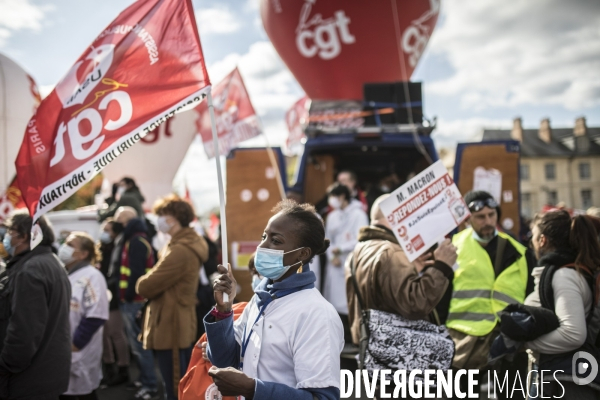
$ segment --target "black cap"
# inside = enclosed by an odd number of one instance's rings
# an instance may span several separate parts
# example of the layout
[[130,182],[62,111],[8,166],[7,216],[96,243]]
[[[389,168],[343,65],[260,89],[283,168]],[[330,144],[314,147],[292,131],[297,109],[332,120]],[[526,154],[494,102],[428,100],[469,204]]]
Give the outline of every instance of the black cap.
[[465,194],[464,198],[465,202],[467,205],[472,202],[477,200],[484,201],[485,201],[491,198],[493,199],[493,197],[490,193],[483,191],[469,191],[469,192]]
[[[489,199],[493,199],[493,196],[489,193],[485,191],[469,191],[469,192],[465,194],[464,199],[467,206],[474,201],[486,201]],[[498,216],[498,220],[500,220],[501,214],[501,210],[499,204],[496,208],[496,209]]]

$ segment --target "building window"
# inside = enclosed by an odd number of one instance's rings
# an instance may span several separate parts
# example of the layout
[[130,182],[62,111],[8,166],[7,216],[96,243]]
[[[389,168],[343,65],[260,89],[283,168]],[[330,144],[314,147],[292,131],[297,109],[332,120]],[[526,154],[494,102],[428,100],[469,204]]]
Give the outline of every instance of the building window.
[[591,177],[591,171],[590,164],[588,163],[580,163],[579,166],[579,175],[580,179],[590,179]]
[[557,191],[547,191],[547,204],[551,206],[555,206],[558,202],[558,200]]
[[545,176],[546,180],[555,180],[556,178],[555,164],[553,163],[549,163],[545,164]]
[[530,172],[529,165],[525,164],[521,164],[520,169],[521,180],[528,181],[530,178]]
[[522,213],[525,218],[530,218],[532,217],[532,213],[531,194],[529,193],[522,193],[521,196],[521,203]]
[[582,207],[585,211],[586,210],[591,207],[592,207],[592,191],[590,190],[581,190]]

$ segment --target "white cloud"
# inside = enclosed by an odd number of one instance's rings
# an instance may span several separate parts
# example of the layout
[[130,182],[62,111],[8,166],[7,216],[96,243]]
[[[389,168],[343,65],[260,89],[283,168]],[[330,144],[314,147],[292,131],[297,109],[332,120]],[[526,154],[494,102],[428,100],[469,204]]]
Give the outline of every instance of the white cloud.
[[201,36],[211,35],[212,34],[230,34],[239,31],[242,25],[232,12],[225,8],[216,7],[214,8],[204,8],[196,10],[195,14],[198,26]]
[[46,13],[54,8],[52,5],[47,5],[41,6],[33,4],[28,0],[0,0],[0,46],[4,44],[7,38],[15,31],[25,29],[29,29],[35,31],[40,31],[42,27],[42,23]]
[[247,0],[245,5],[244,8],[247,12],[258,12],[260,8],[260,0]]
[[510,120],[473,117],[475,118],[449,120],[445,119],[438,119],[436,127],[432,135],[438,149],[445,148],[453,150],[458,142],[476,142],[481,141],[484,129],[510,129],[512,126],[512,121]]
[[435,54],[445,55],[456,72],[449,78],[430,83],[429,88],[433,94],[449,96],[459,95],[462,108],[478,110],[497,107],[509,107],[527,104],[555,104],[572,110],[600,104],[600,28],[600,3],[596,0],[533,0],[507,3],[498,1],[458,0],[448,0],[443,3],[443,22],[434,33],[430,43],[430,50]]
[[49,85],[43,85],[39,86],[39,91],[42,98],[43,99],[49,95],[51,93],[55,86],[56,85],[53,84]]

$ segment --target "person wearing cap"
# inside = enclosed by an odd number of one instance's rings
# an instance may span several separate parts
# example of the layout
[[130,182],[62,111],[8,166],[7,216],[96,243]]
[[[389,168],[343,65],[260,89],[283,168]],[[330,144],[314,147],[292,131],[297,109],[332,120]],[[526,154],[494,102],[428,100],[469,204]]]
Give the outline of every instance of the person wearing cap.
[[523,303],[525,298],[533,289],[533,280],[531,272],[536,263],[532,252],[507,234],[496,229],[500,210],[499,205],[489,193],[482,191],[471,191],[466,194],[464,199],[471,213],[468,223],[469,227],[454,236],[452,240],[458,251],[457,268],[454,275],[452,292],[446,324],[456,346],[453,367],[459,369],[483,369],[487,363],[491,343],[499,331],[499,322],[498,313],[510,304]]

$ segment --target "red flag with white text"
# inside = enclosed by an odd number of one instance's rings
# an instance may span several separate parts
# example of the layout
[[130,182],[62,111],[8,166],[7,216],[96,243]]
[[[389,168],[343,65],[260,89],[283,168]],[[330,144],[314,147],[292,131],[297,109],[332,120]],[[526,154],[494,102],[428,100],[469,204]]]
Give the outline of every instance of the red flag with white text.
[[[258,136],[261,132],[257,115],[253,107],[238,68],[237,68],[212,89],[213,102],[218,135],[220,155],[225,155],[240,142]],[[206,154],[210,158],[214,158],[214,150],[210,117],[206,101],[195,108],[198,113],[197,126],[203,142]]]
[[[16,163],[18,181],[29,210],[35,220],[69,197],[114,159],[176,113],[200,103],[210,90],[210,83],[205,65],[191,0],[138,0],[122,12],[93,42],[58,84],[49,96],[45,98],[29,122]],[[168,162],[167,156],[162,160],[148,160],[148,162]]]
[[292,151],[300,145],[302,144],[306,137],[304,133],[304,128],[308,123],[308,119],[309,115],[308,108],[310,105],[310,99],[306,96],[297,101],[286,113],[285,118],[289,133],[286,143],[287,148]]

